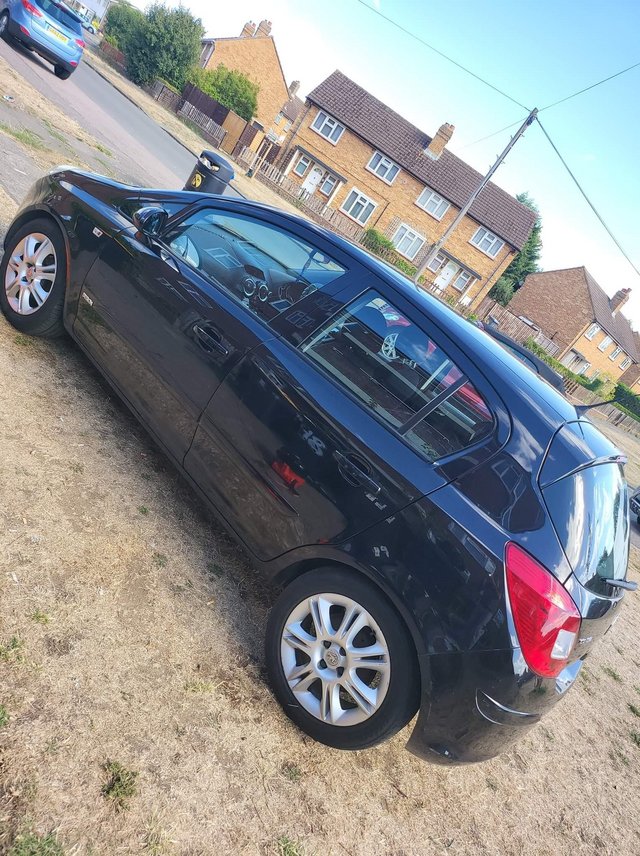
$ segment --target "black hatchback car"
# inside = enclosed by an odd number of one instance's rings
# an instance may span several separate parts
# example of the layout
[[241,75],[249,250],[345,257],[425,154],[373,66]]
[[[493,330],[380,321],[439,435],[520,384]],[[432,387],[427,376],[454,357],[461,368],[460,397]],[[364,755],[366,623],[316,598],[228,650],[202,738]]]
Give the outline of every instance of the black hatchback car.
[[322,743],[348,750],[372,746],[402,728],[419,712],[408,747],[423,758],[444,762],[480,761],[501,752],[557,702],[574,682],[593,645],[608,631],[620,610],[628,558],[629,528],[627,491],[620,453],[556,391],[481,331],[358,248],[301,219],[251,202],[207,195],[126,187],[89,174],[61,167],[36,183],[7,233],[0,273],[0,302],[7,319],[23,333],[53,337],[67,331],[107,378],[188,480],[280,591],[267,624],[266,662],[274,692],[289,718]]

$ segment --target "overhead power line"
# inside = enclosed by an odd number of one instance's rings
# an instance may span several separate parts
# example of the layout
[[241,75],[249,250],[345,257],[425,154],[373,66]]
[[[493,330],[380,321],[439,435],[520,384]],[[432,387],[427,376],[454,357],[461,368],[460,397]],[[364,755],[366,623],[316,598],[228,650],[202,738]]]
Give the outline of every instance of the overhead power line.
[[463,71],[490,88],[510,101],[528,112],[529,108],[511,96],[503,90],[491,83],[470,69],[458,62],[423,39],[418,35],[405,27],[398,22],[382,13],[381,11],[371,6],[364,0],[355,0],[372,13],[383,19],[399,30]]
[[539,112],[542,112],[563,103],[591,90],[636,68],[640,67],[640,61],[639,61],[629,66],[594,83],[575,92],[540,109]]
[[567,171],[581,194],[599,221],[635,272],[640,277],[640,270],[631,259],[589,197],[579,182],[577,178],[538,118],[537,119],[538,123],[544,135]]

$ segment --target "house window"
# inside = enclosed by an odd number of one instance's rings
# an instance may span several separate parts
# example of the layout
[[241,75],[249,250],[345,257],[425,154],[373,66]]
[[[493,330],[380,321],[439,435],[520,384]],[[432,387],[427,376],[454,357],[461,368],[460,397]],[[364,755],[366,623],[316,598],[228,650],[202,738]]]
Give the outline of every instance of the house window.
[[289,131],[290,130],[292,126],[292,122],[291,121],[287,121],[285,124],[284,129],[285,133]]
[[580,375],[580,376],[584,375],[591,365],[589,362],[586,362],[576,370],[576,374]]
[[362,225],[366,224],[367,220],[378,205],[355,188],[348,194],[348,195],[342,207],[342,211]]
[[601,372],[599,369],[595,369],[591,376],[589,377],[590,381],[593,381],[597,379]]
[[312,129],[335,145],[337,143],[345,129],[343,125],[323,111],[319,111],[312,125]]
[[450,206],[449,202],[441,196],[426,186],[416,201],[417,205],[436,219],[440,221]]
[[625,370],[630,366],[632,361],[631,358],[627,357],[622,361],[623,362],[619,365],[621,370]]
[[472,274],[465,270],[461,270],[459,274],[453,279],[452,283],[453,287],[460,291],[464,291],[468,287],[471,282],[473,278]]
[[504,245],[504,241],[483,227],[479,227],[471,239],[471,243],[491,258],[495,258]]
[[601,330],[598,324],[593,323],[586,332],[585,336],[588,340],[592,340],[596,334]]
[[367,165],[367,169],[375,174],[384,181],[389,184],[393,182],[400,170],[399,166],[379,152],[375,152]]
[[334,189],[338,181],[337,177],[334,176],[329,173],[327,173],[321,182],[319,187],[319,191],[326,196],[330,196]]
[[622,352],[622,350],[620,347],[616,347],[609,357],[609,359],[613,361],[617,359]]
[[442,253],[438,253],[428,264],[428,269],[436,274],[440,269],[447,261],[447,257]]
[[293,170],[295,174],[300,177],[304,176],[311,163],[311,159],[306,156],[302,155],[301,156]]
[[275,124],[278,125],[279,125],[283,118],[283,115],[280,111],[275,118]]
[[610,336],[605,336],[605,337],[602,341],[598,347],[598,350],[602,351],[603,352],[609,347],[613,340]]
[[425,242],[425,238],[405,224],[401,224],[394,236],[392,241],[397,251],[408,259],[412,261]]

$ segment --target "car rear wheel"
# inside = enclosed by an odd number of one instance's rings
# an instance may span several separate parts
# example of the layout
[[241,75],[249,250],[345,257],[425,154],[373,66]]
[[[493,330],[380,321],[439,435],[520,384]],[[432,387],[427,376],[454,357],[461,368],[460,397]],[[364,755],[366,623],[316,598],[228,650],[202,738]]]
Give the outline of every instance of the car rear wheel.
[[9,35],[8,29],[9,19],[9,12],[5,10],[0,15],[0,38],[8,39]]
[[55,65],[54,68],[55,75],[62,80],[67,80],[73,72],[59,65]]
[[52,339],[65,333],[62,318],[66,280],[66,251],[62,237],[56,225],[46,218],[39,218],[30,221],[9,235],[6,241],[4,255],[0,264],[0,307],[11,324],[17,329],[27,334]]
[[406,724],[416,712],[419,699],[419,679],[414,646],[401,618],[379,590],[362,578],[334,568],[325,568],[308,573],[297,579],[283,591],[274,606],[269,619],[266,642],[266,663],[273,689],[286,714],[304,731],[316,740],[332,747],[351,750],[368,748],[389,738]]

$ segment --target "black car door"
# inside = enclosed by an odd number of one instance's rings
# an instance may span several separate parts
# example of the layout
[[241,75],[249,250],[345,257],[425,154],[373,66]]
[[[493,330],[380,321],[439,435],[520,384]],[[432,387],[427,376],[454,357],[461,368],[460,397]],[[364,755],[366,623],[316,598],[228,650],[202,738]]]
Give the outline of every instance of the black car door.
[[[361,280],[330,296],[317,290],[271,322],[282,337],[264,342],[233,367],[206,409],[185,462],[186,469],[200,482],[244,542],[260,559],[267,560],[300,546],[341,542],[444,484],[447,479],[432,461],[484,440],[493,431],[492,417],[480,396],[429,334],[414,321],[410,308],[399,309],[372,275],[363,275]],[[377,549],[383,557],[386,549],[382,528]]]

